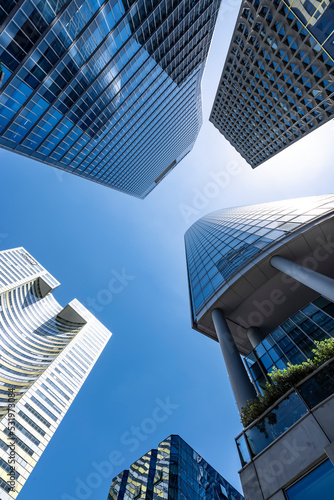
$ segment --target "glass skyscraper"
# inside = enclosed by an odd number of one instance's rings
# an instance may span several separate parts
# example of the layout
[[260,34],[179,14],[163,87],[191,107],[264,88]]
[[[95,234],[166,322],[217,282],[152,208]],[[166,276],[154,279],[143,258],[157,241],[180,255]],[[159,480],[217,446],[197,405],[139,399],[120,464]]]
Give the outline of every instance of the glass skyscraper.
[[0,57],[4,74],[0,95],[0,146],[143,199],[175,166],[192,148],[202,122],[201,99],[201,80],[221,0],[122,0],[26,0],[22,1],[8,0],[0,5]]
[[0,457],[0,500],[8,500],[16,498],[33,469],[103,350],[111,335],[109,331],[83,306],[76,300],[72,301],[63,309],[54,298],[52,292],[59,284],[23,247],[0,252],[0,337],[1,355],[0,378]]
[[134,463],[129,470],[125,470],[113,479],[107,500],[122,500],[139,499],[152,500],[156,499],[177,500],[243,500],[242,495],[214,469],[192,448],[181,438],[177,435],[171,435],[159,444],[158,448],[150,451]]
[[[198,220],[185,234],[185,239],[193,328],[219,342],[236,401],[240,413],[251,399],[256,406],[256,395],[262,393],[273,369],[300,364],[313,357],[316,342],[334,338],[334,273],[333,266],[334,244],[332,237],[334,229],[334,195],[323,195],[313,197],[218,210]],[[316,490],[322,498],[329,498],[334,486],[334,420],[334,357],[289,390],[251,422],[236,439],[242,466],[240,475],[246,500],[313,499]]]
[[333,80],[334,68],[333,2],[313,0],[274,0],[270,3],[259,0],[243,0],[236,24],[211,113],[210,120],[219,131],[254,169],[259,165],[310,132],[333,118],[334,90]]
[[325,52],[327,52],[334,61],[334,25],[333,21],[334,15],[334,6],[332,0],[283,0],[286,5],[288,6],[298,19],[302,22],[305,27],[313,36]]
[[331,213],[334,209],[334,195],[326,195],[247,206],[237,207],[219,210],[205,216],[192,225],[185,235],[185,241],[193,322],[195,326],[202,326],[203,318],[209,306],[229,285],[231,281],[236,279],[245,268],[279,242],[299,231],[316,219]]

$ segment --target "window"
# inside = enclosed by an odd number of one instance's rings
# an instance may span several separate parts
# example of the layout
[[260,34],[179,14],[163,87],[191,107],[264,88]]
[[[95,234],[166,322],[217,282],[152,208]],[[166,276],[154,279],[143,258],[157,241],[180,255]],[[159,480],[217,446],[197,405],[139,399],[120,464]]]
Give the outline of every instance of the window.
[[37,446],[40,444],[40,441],[34,436],[24,427],[23,427],[21,423],[17,422],[16,423],[16,428],[23,434],[32,442]]
[[327,499],[332,498],[334,487],[334,468],[330,460],[327,460],[288,489],[286,491],[287,500],[313,500],[316,498]]
[[29,417],[21,410],[18,413],[23,420],[24,420],[40,434],[44,437],[45,436],[45,432]]
[[221,497],[226,499],[228,498],[228,494],[226,489],[221,483],[220,485],[220,491]]
[[134,494],[134,499],[140,498],[141,494],[141,486],[137,486],[135,489]]
[[41,403],[38,399],[33,396],[31,396],[31,400],[38,406],[49,416],[56,422],[57,422],[58,418]]
[[163,471],[161,468],[160,470],[156,470],[156,471],[153,483],[156,485],[163,480]]
[[26,402],[25,406],[29,411],[45,425],[48,427],[50,427],[51,424],[42,416],[32,407],[27,403]]

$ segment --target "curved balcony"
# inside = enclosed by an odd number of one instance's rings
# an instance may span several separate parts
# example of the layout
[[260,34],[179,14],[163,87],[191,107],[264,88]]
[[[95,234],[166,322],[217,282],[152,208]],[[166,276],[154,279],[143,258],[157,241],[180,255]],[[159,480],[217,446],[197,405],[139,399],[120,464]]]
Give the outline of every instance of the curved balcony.
[[242,467],[246,466],[251,460],[261,453],[287,432],[300,420],[306,415],[311,413],[321,404],[332,397],[334,393],[334,358],[332,358],[317,369],[284,395],[272,406],[246,428],[243,431],[236,439],[237,446],[242,465]]

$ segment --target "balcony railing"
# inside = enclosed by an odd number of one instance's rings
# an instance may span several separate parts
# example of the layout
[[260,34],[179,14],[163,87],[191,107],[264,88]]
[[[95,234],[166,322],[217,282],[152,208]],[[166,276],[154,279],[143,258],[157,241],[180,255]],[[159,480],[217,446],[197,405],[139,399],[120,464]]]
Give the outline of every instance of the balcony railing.
[[334,359],[329,360],[289,391],[281,398],[260,417],[251,424],[236,438],[236,442],[242,465],[243,467],[253,458],[260,453],[296,423],[300,419],[306,414],[334,393]]

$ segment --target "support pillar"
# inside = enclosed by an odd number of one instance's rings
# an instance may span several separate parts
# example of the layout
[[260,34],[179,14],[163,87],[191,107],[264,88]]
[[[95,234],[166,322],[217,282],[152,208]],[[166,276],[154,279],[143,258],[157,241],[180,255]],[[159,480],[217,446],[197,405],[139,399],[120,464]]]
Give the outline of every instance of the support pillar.
[[334,302],[334,280],[331,278],[298,264],[280,256],[275,256],[270,259],[270,264],[276,269],[293,278],[297,281],[301,283],[325,297],[332,302]]
[[249,327],[247,331],[247,336],[253,348],[256,348],[264,338],[263,335],[257,327]]
[[222,310],[220,309],[214,309],[212,312],[212,318],[224,359],[227,370],[238,408],[240,414],[241,408],[245,406],[247,401],[256,397],[256,391],[248,375],[245,367],[236,346],[235,342],[228,326]]

